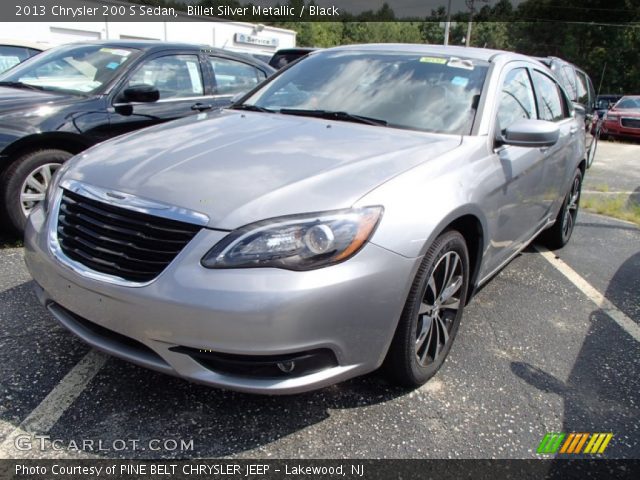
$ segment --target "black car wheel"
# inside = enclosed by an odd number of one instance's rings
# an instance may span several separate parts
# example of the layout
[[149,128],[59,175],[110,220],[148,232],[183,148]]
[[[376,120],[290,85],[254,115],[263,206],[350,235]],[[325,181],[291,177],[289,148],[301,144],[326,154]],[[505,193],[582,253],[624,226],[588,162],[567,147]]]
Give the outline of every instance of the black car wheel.
[[43,200],[50,181],[53,174],[58,167],[73,155],[68,152],[56,149],[47,149],[31,152],[20,157],[11,164],[3,173],[0,179],[3,195],[3,213],[11,228],[20,234],[24,231],[28,215],[37,204]]
[[386,359],[386,367],[388,375],[393,382],[408,387],[416,387],[422,385],[434,375],[442,365],[450,350],[458,329],[466,300],[469,280],[469,257],[465,240],[459,232],[451,230],[438,237],[429,249],[422,262],[417,273]]
[[582,183],[582,174],[580,169],[576,169],[571,184],[569,191],[565,197],[562,207],[553,226],[542,234],[541,239],[546,246],[551,249],[558,249],[564,247],[570,239],[576,223],[578,214]]

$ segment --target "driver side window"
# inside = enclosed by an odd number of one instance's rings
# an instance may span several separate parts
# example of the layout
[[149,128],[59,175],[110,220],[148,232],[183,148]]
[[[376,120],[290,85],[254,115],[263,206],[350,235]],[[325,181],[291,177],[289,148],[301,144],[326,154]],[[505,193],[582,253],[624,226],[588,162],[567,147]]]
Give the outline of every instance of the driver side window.
[[531,82],[528,74],[526,68],[517,68],[509,72],[506,77],[501,91],[500,102],[498,109],[497,118],[501,132],[517,121],[523,119],[534,119],[537,117],[535,107],[535,99]]
[[167,55],[146,61],[139,67],[129,80],[125,88],[137,85],[150,85],[156,87],[160,93],[160,99],[192,97],[204,95],[203,84],[197,55]]

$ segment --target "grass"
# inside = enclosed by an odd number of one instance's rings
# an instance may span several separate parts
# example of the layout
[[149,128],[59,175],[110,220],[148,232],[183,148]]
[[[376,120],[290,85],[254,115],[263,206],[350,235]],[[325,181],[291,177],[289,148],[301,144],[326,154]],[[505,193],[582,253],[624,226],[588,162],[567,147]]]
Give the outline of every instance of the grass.
[[640,203],[638,203],[625,194],[615,195],[606,195],[584,194],[581,199],[581,207],[587,210],[604,215],[635,223],[640,225]]

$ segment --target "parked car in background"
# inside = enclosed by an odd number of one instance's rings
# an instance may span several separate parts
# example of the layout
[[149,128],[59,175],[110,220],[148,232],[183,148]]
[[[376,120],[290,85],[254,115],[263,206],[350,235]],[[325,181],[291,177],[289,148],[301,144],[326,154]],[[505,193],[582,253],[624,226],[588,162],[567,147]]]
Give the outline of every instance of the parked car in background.
[[267,64],[268,64],[270,60],[272,57],[272,55],[259,53],[249,53],[247,54],[251,56],[254,58]]
[[269,65],[276,69],[279,69],[303,57],[316,50],[315,48],[298,47],[296,48],[280,49],[272,56],[269,62]]
[[624,96],[604,114],[601,130],[601,135],[603,138],[614,137],[640,138],[640,96]]
[[596,97],[596,103],[595,107],[596,113],[596,121],[592,128],[592,134],[595,135],[597,131],[600,138],[600,133],[603,120],[605,114],[623,95],[607,94],[603,94]]
[[34,56],[45,50],[49,46],[39,43],[19,40],[7,39],[0,39],[0,74],[6,71],[25,60]]
[[575,105],[576,109],[576,114],[583,118],[585,133],[585,146],[587,153],[587,167],[590,167],[594,160],[597,147],[598,137],[597,126],[598,118],[596,114],[596,96],[592,81],[587,73],[578,67],[566,61],[556,57],[546,57],[538,59],[543,63],[548,66],[566,90],[570,98]]
[[596,102],[596,112],[599,118],[601,119],[607,111],[621,99],[623,95],[607,94],[597,95]]
[[172,43],[132,41],[122,42],[105,41],[73,44],[52,49],[0,76],[0,191],[2,195],[2,213],[9,225],[19,232],[23,229],[28,213],[43,199],[49,182],[55,170],[70,157],[97,143],[112,137],[155,124],[215,109],[229,104],[234,97],[253,88],[275,71],[271,67],[250,57],[204,46]]
[[579,207],[582,177],[586,167],[582,119],[575,117],[571,102],[548,68],[526,56],[492,50],[421,45],[358,45],[317,51],[274,76],[229,107],[200,118],[187,118],[103,143],[69,161],[57,175],[44,203],[30,215],[25,236],[25,258],[39,299],[64,327],[95,347],[135,363],[206,384],[250,392],[280,394],[311,390],[370,372],[385,363],[391,382],[416,388],[434,375],[448,356],[470,296],[539,235],[552,249],[564,246],[571,237]]

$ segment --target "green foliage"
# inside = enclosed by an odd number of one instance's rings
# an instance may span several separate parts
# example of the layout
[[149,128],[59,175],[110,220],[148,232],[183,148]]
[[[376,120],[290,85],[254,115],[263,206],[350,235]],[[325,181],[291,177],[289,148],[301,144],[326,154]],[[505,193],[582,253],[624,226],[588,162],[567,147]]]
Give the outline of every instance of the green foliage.
[[[509,50],[536,56],[557,56],[580,66],[589,73],[596,89],[603,93],[640,93],[640,2],[636,0],[527,0],[514,4],[513,0],[499,0],[493,5],[485,0],[465,0],[467,7],[473,7],[471,46]],[[389,4],[385,3],[379,9],[365,11],[356,15],[342,12],[339,21],[323,22],[312,22],[308,15],[302,17],[302,21],[290,22],[288,18],[274,19],[243,17],[243,21],[255,21],[294,30],[298,33],[297,44],[301,46],[328,47],[345,44],[364,43],[420,43],[443,44],[444,31],[440,23],[446,20],[446,8],[440,7],[421,18],[399,20]],[[451,27],[449,44],[464,45],[470,16],[467,10],[451,16],[456,25]],[[230,6],[251,5],[252,2],[233,0],[195,0],[199,5],[214,6],[225,5]],[[129,0],[140,3],[184,7],[184,0]],[[298,8],[314,4],[314,0],[280,0],[280,4]]]

